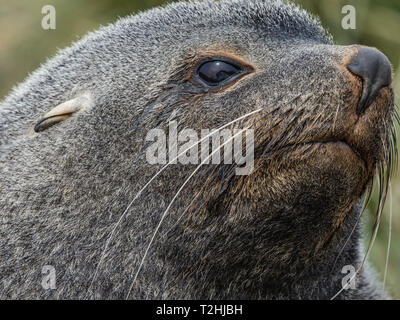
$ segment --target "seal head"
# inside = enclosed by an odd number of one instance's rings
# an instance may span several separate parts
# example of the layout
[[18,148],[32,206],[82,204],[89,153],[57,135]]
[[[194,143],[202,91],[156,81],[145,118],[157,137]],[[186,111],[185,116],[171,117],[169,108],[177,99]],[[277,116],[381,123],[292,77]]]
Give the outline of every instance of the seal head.
[[[316,19],[294,5],[276,1],[229,0],[176,3],[123,19],[88,36],[63,51],[35,72],[0,104],[0,238],[0,273],[3,280],[0,296],[6,298],[162,298],[330,299],[342,289],[342,266],[359,266],[363,259],[358,221],[363,194],[370,188],[375,172],[382,171],[382,187],[386,184],[393,157],[393,123],[394,113],[390,66],[381,53],[369,47],[335,45]],[[254,136],[254,168],[248,175],[236,175],[237,163],[188,163],[154,164],[147,161],[147,135],[153,128],[167,133],[171,122],[175,122],[179,131],[189,128],[198,133],[203,129],[252,129]],[[365,266],[357,277],[357,289],[341,291],[337,298],[348,299],[381,298],[383,294]],[[41,269],[46,265],[54,266],[57,286],[55,290],[43,290]]]

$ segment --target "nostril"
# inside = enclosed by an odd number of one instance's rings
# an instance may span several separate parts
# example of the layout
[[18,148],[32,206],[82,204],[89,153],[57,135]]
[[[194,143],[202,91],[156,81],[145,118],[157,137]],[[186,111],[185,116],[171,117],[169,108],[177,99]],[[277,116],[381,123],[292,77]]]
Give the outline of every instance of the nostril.
[[392,80],[392,74],[390,62],[386,56],[378,50],[367,47],[361,47],[356,55],[346,67],[354,74],[362,78],[363,86],[363,90],[357,108],[357,113],[361,114],[366,110],[376,97],[381,89],[391,84]]

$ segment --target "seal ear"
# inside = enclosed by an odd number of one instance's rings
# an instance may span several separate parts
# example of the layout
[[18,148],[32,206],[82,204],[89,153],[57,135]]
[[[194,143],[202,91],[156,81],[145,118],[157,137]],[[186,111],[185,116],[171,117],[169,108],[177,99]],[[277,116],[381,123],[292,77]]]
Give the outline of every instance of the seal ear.
[[89,93],[85,93],[73,99],[67,101],[58,105],[47,113],[35,124],[34,129],[35,132],[39,132],[51,127],[51,126],[69,118],[74,114],[79,111],[87,107],[89,107],[92,103],[92,99]]

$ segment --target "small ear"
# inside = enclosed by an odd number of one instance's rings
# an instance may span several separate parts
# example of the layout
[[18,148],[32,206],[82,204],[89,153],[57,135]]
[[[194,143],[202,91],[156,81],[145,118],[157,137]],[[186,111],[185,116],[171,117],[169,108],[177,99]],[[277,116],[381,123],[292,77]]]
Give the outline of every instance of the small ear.
[[74,114],[79,111],[92,105],[92,97],[87,93],[84,94],[72,99],[58,105],[47,113],[35,124],[34,129],[35,132],[39,132],[45,130],[53,125],[69,118]]

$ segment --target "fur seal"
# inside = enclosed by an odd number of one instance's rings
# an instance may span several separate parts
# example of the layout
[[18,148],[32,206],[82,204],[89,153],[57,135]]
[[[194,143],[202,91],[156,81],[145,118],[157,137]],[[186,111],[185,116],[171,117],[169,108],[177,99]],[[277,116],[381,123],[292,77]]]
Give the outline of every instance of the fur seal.
[[[393,139],[394,108],[390,63],[378,50],[357,45],[347,46],[334,45],[330,36],[315,18],[292,4],[279,1],[222,0],[218,1],[180,2],[128,17],[88,35],[47,62],[12,91],[0,105],[0,297],[4,299],[115,299],[119,298],[154,299],[377,299],[388,297],[366,264],[357,274],[355,288],[342,290],[343,266],[353,266],[356,270],[363,260],[360,230],[358,222],[364,193],[370,188],[376,171],[381,173],[382,202],[395,153]],[[254,133],[254,169],[249,175],[235,175],[236,164],[185,164],[153,165],[146,162],[146,133],[155,128],[166,130],[171,121],[176,121],[179,129],[230,128],[252,128]],[[54,284],[48,288],[43,284],[49,265],[54,271]]]

